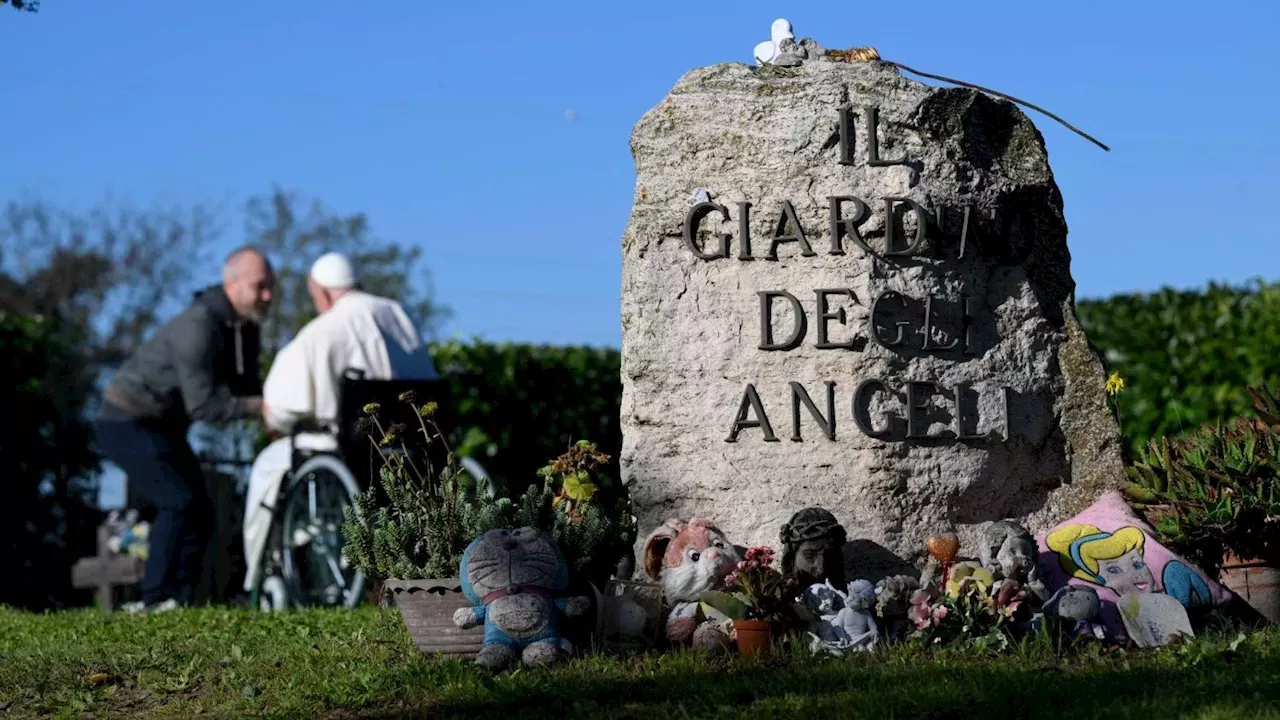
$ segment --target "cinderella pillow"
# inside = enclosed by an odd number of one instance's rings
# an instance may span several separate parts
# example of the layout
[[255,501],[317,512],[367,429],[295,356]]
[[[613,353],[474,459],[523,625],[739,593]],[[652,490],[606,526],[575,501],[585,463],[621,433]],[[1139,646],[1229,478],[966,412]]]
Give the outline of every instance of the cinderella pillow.
[[1105,495],[1081,513],[1037,537],[1040,567],[1045,576],[1046,589],[1051,593],[1067,584],[1090,586],[1097,590],[1101,605],[1101,620],[1111,638],[1119,639],[1127,636],[1116,604],[1121,595],[1131,593],[1164,593],[1176,599],[1187,609],[1225,606],[1231,599],[1230,592],[1206,577],[1203,573],[1155,540],[1153,530],[1130,509],[1120,492],[1115,491]]

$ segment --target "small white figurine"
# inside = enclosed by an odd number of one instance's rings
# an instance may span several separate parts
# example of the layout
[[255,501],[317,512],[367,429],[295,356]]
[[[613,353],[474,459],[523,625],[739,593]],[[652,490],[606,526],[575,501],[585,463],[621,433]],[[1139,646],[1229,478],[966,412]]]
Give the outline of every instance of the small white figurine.
[[791,23],[787,19],[779,18],[772,23],[771,30],[771,39],[756,45],[753,54],[756,61],[761,65],[774,63],[782,53],[781,45],[784,40],[794,40]]
[[875,646],[878,640],[878,628],[872,612],[877,600],[874,585],[865,579],[859,579],[850,583],[845,598],[845,606],[837,615],[835,622],[843,641],[847,642],[851,649],[870,650]]
[[840,655],[852,651],[864,651],[873,649],[878,642],[878,629],[871,610],[876,604],[875,588],[868,580],[857,580],[849,584],[847,593],[837,590],[828,582],[810,585],[805,591],[804,598],[805,605],[819,617],[810,627],[809,642],[811,651]]

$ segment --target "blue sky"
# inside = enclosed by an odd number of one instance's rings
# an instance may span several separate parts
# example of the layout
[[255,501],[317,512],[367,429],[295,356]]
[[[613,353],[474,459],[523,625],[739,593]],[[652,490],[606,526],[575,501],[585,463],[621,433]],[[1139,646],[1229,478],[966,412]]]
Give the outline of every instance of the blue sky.
[[39,14],[0,10],[0,50],[6,60],[0,94],[6,137],[0,148],[0,199],[31,193],[63,205],[82,208],[110,197],[138,203],[211,202],[232,206],[277,184],[320,199],[338,211],[367,213],[378,235],[422,245],[438,298],[454,309],[444,335],[562,344],[619,345],[620,237],[628,216],[635,175],[628,144],[631,127],[689,68],[721,62],[751,62],[751,50],[779,15],[829,48],[873,44],[886,59],[998,89],[1051,109],[1112,147],[1108,154],[1036,112],[1065,201],[1078,297],[1274,276],[1277,229],[1269,211],[1280,193],[1277,129],[1280,10],[1275,2],[981,2],[494,3],[231,1],[210,3],[121,0],[101,2],[45,0]]

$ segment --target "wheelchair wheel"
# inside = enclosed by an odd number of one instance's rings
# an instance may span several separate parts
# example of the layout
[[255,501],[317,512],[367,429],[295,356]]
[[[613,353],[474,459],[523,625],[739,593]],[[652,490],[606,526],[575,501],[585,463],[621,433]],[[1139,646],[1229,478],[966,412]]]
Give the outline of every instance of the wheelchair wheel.
[[354,497],[359,489],[352,472],[337,458],[330,455],[319,455],[309,459],[292,473],[292,482],[281,508],[281,571],[291,604],[297,607],[319,606],[352,608],[360,602],[365,582],[363,574],[350,567],[343,554],[342,526],[345,508],[354,505]]

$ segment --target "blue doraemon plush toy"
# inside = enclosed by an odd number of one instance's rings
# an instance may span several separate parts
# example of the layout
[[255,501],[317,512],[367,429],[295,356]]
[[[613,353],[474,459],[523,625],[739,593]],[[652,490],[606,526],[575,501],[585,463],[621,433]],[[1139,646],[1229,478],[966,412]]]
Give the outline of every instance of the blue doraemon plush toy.
[[568,586],[568,569],[562,554],[550,536],[530,527],[516,529],[493,529],[474,539],[463,553],[460,569],[462,592],[475,607],[457,609],[453,618],[458,627],[468,629],[483,623],[485,629],[484,646],[477,657],[477,664],[497,671],[521,659],[524,665],[547,665],[560,660],[573,646],[559,635],[557,609],[570,617],[584,614],[591,601],[585,597],[560,597]]

